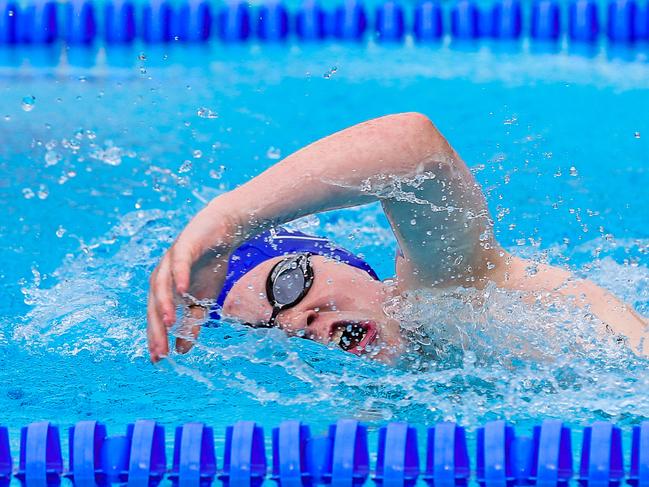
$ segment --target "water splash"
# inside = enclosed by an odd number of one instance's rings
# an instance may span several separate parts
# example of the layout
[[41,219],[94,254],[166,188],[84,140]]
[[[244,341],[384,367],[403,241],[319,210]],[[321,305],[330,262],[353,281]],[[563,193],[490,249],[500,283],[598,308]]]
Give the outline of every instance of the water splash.
[[[369,421],[388,420],[432,421],[449,419],[472,423],[503,416],[521,424],[539,417],[559,417],[575,423],[603,417],[625,423],[649,415],[649,407],[643,399],[649,386],[648,362],[596,331],[598,324],[584,312],[571,306],[528,304],[518,294],[489,287],[483,290],[456,289],[451,292],[417,292],[386,304],[386,311],[399,318],[410,343],[408,352],[396,367],[357,358],[338,349],[287,336],[279,330],[252,330],[236,323],[222,323],[214,328],[205,328],[193,353],[168,360],[167,374],[170,385],[191,379],[216,400],[223,390],[275,409],[279,418],[300,407],[321,410],[324,419],[347,414]],[[47,289],[35,281],[22,289],[26,300],[33,308],[10,333],[10,340],[26,350],[54,350],[59,357],[90,353],[97,362],[109,362],[119,357],[136,361],[147,355],[144,327],[145,287],[141,284],[178,230],[177,213],[156,210],[128,213],[111,231],[66,260],[54,275],[56,283]],[[646,309],[649,298],[649,270],[646,265],[622,265],[608,256],[581,272]],[[347,222],[343,219],[328,221],[326,233],[345,233]],[[633,253],[647,244],[629,243],[609,244],[605,252],[616,253],[621,245]],[[603,242],[593,242],[574,252],[589,252]],[[309,219],[301,224],[317,225]]]

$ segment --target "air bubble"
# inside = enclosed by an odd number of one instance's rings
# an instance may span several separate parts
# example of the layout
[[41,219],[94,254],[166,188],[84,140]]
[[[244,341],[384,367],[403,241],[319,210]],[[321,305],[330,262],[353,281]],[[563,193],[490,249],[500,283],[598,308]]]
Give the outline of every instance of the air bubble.
[[281,158],[281,153],[280,149],[272,146],[270,147],[269,147],[266,153],[266,157],[269,159],[273,160],[277,160]]
[[62,157],[57,152],[52,150],[48,150],[45,155],[44,158],[46,167],[53,166],[57,164],[61,161]]
[[190,172],[193,166],[191,161],[189,160],[185,160],[178,170],[179,173],[185,173]]
[[197,116],[201,118],[212,119],[214,119],[218,118],[218,113],[208,108],[204,107],[200,107],[197,111]]
[[221,165],[218,169],[211,169],[209,172],[209,176],[213,179],[218,179],[222,178],[223,175],[225,170],[225,166]]
[[32,95],[28,95],[30,96],[25,96],[22,100],[21,106],[23,110],[23,111],[28,112],[32,111],[34,109],[35,105],[36,98]]
[[335,66],[332,67],[332,68],[324,73],[323,76],[325,79],[329,79],[336,73],[338,68]]
[[40,183],[39,187],[39,191],[38,189],[37,195],[39,199],[44,200],[49,196],[49,191],[45,185]]

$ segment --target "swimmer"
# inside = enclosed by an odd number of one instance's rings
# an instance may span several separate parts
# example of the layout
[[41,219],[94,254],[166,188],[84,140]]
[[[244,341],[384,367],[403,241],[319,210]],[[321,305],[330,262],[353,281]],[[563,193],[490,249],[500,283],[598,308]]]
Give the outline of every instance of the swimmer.
[[[176,320],[176,302],[183,301],[188,308],[188,335],[176,339],[176,348],[181,354],[190,349],[205,319],[225,317],[256,327],[278,327],[291,334],[325,343],[333,343],[350,352],[390,362],[403,351],[404,345],[399,323],[383,310],[387,300],[422,289],[483,288],[489,284],[520,293],[532,302],[567,300],[600,320],[604,329],[621,337],[636,351],[642,351],[642,342],[649,334],[646,320],[611,293],[589,281],[576,278],[569,271],[515,257],[497,243],[484,196],[471,171],[427,117],[416,113],[403,113],[370,120],[324,138],[297,151],[239,187],[215,198],[191,220],[151,274],[147,315],[149,352],[154,362],[168,355],[168,331]],[[309,214],[372,203],[379,200],[395,235],[399,247],[394,278],[381,282],[369,265],[360,258],[322,238],[286,230],[281,226]]]

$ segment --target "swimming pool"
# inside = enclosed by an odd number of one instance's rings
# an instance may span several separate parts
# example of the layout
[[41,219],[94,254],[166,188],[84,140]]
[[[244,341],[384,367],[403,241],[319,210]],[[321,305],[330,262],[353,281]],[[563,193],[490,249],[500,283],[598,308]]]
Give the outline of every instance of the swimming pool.
[[[0,314],[0,422],[11,427],[12,446],[17,452],[19,425],[46,418],[65,426],[86,418],[99,418],[115,433],[137,418],[153,419],[170,426],[192,419],[207,422],[218,432],[239,419],[253,419],[268,428],[287,418],[305,419],[318,432],[339,417],[355,417],[372,426],[396,419],[422,425],[452,419],[468,426],[503,417],[524,430],[542,418],[560,418],[575,426],[603,418],[627,427],[649,417],[647,361],[591,338],[571,309],[557,310],[549,316],[535,307],[520,307],[512,297],[490,289],[488,312],[451,296],[436,296],[431,305],[405,308],[405,324],[419,333],[422,346],[459,328],[469,337],[467,351],[454,350],[453,344],[396,369],[268,330],[251,330],[232,324],[204,331],[197,349],[155,367],[148,363],[145,339],[145,308],[148,273],[183,225],[207,199],[242,182],[308,142],[356,122],[386,113],[414,110],[430,116],[467,162],[486,191],[500,241],[515,253],[566,266],[614,291],[646,315],[649,311],[649,234],[647,223],[649,67],[637,51],[587,56],[571,52],[532,52],[517,45],[380,46],[373,43],[353,46],[331,45],[150,47],[71,52],[88,63],[57,63],[49,67],[0,67],[0,166],[4,220],[0,227],[3,299]],[[325,234],[365,256],[384,278],[389,276],[396,244],[378,206],[337,212],[299,221],[297,227]]]

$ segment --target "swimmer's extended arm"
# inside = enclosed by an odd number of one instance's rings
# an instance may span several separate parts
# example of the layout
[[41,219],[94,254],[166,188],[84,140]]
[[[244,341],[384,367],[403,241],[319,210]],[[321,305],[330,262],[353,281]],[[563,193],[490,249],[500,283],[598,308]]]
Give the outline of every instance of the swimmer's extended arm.
[[174,291],[181,295],[188,293],[199,299],[213,299],[220,287],[229,252],[242,241],[268,228],[317,212],[381,201],[404,255],[398,266],[399,285],[404,288],[457,283],[482,279],[490,262],[496,259],[490,221],[483,195],[469,170],[426,116],[414,112],[383,117],[354,126],[313,143],[286,158],[243,185],[214,199],[189,223],[152,275],[148,312],[150,353],[153,359],[167,353],[167,330],[175,321]]
[[472,174],[430,120],[421,114],[407,113],[388,116],[362,123],[315,142],[296,152],[238,188],[213,200],[205,210],[216,215],[236,214],[243,234],[247,238],[267,228],[279,225],[309,214],[381,201],[404,255],[398,273],[403,286],[412,286],[464,283],[464,278],[479,277],[494,254],[490,220],[484,197]]

